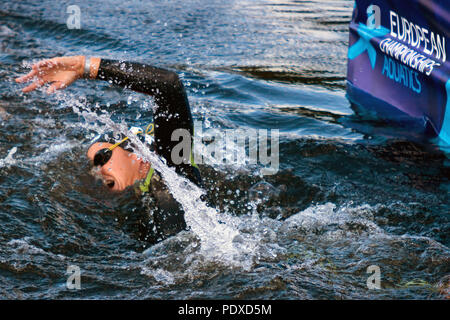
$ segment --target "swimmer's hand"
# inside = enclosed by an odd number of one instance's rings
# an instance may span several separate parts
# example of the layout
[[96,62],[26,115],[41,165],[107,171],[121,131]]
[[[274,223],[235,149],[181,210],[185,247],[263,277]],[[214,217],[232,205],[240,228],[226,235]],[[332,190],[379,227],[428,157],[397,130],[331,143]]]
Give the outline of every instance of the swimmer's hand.
[[[34,82],[21,90],[25,93],[32,91],[48,83],[51,83],[47,90],[49,94],[61,89],[65,88],[81,77],[83,77],[85,60],[85,56],[70,56],[66,57],[58,57],[51,59],[41,61],[33,65],[31,71],[26,75],[16,79],[16,83],[24,83],[30,81]],[[92,74],[92,68],[91,66],[91,76]]]

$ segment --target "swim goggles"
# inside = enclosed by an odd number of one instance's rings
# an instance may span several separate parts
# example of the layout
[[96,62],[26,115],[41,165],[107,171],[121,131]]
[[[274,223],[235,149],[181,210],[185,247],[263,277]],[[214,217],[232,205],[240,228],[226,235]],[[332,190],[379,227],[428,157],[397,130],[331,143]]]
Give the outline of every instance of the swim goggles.
[[[125,137],[125,138],[118,142],[107,148],[101,149],[97,151],[94,157],[93,162],[94,166],[98,166],[102,167],[104,165],[111,159],[112,155],[112,151],[117,147],[124,142],[129,139],[129,137]],[[152,135],[154,131],[154,127],[153,123],[150,123],[147,127],[145,131],[145,134]],[[143,132],[140,128],[133,127],[129,130],[134,134],[139,134]]]

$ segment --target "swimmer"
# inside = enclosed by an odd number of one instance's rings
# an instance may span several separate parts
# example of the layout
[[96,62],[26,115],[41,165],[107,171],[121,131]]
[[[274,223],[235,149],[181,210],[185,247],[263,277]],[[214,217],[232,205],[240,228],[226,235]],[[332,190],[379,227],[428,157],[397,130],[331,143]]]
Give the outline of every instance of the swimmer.
[[[48,84],[47,93],[51,94],[58,90],[64,89],[80,78],[95,80],[103,80],[113,84],[152,96],[157,106],[154,111],[153,117],[154,133],[154,149],[157,154],[164,159],[167,165],[174,168],[177,173],[187,178],[197,185],[201,185],[200,173],[196,165],[189,161],[184,161],[180,164],[175,164],[171,157],[172,150],[180,142],[171,140],[173,132],[178,129],[186,129],[190,134],[190,143],[192,147],[193,121],[185,89],[177,74],[171,71],[140,63],[114,60],[95,57],[75,56],[53,58],[41,61],[33,65],[29,73],[16,79],[17,83],[33,82],[21,90],[25,93],[29,92]],[[156,199],[163,211],[159,216],[165,223],[154,226],[164,238],[185,228],[184,218],[179,205],[174,203],[161,180],[161,176],[145,161],[124,147],[127,137],[116,143],[108,141],[98,141],[89,146],[87,156],[96,172],[100,176],[106,187],[115,192],[123,191],[129,187],[138,185],[141,192],[149,194]]]

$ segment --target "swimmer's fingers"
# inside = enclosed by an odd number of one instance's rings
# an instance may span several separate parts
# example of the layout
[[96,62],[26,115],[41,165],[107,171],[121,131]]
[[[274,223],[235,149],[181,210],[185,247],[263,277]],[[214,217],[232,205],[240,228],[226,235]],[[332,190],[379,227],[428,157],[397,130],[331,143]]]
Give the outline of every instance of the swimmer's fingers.
[[51,70],[45,66],[49,65],[48,64],[42,65],[36,64],[32,66],[32,70],[27,74],[21,77],[15,79],[17,83],[22,83],[27,82],[31,80],[35,77],[41,78],[46,76],[50,74],[56,74],[56,72]]
[[35,81],[30,85],[22,89],[22,92],[26,93],[34,90],[42,86],[46,83],[43,79],[39,79]]
[[82,75],[84,70],[84,66],[82,60],[82,56],[77,57],[59,57],[38,62],[32,65],[32,70],[26,75],[16,79],[16,83],[22,83],[34,80],[34,82],[21,90],[25,93],[32,91],[42,86],[47,83],[53,83],[47,90],[47,93],[51,93],[64,88],[70,85]]
[[52,79],[54,78],[48,79],[50,80],[46,82],[52,82],[52,83],[47,90],[47,94],[53,93],[57,90],[60,90],[65,88],[72,84],[77,78],[75,73],[73,72],[66,72],[63,74],[60,75],[62,76]]
[[38,71],[35,69],[29,72],[29,73],[14,80],[18,83],[22,83],[27,82],[37,75]]
[[52,58],[54,59],[49,59],[40,61],[37,63],[33,65],[33,69],[38,69],[42,70],[51,69],[58,66],[59,64],[59,62],[57,58]]
[[62,81],[56,81],[52,83],[47,90],[48,95],[49,94],[53,93],[57,90],[60,90],[66,88],[68,84],[67,84]]

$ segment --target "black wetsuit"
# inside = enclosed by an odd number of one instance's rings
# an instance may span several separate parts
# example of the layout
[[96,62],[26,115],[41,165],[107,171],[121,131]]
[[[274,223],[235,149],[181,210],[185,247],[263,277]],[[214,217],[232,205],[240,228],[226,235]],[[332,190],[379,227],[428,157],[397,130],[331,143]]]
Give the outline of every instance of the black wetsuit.
[[[193,128],[193,121],[185,89],[177,74],[171,71],[139,63],[101,59],[97,79],[105,80],[113,84],[153,96],[157,106],[153,114],[155,149],[156,153],[164,158],[168,166],[175,167],[176,172],[188,178],[197,185],[201,185],[201,179],[198,169],[188,161],[175,165],[171,158],[172,149],[180,142],[171,140],[172,132],[177,129],[185,129],[189,131],[192,146]],[[147,240],[154,242],[161,240],[186,228],[183,211],[180,206],[173,198],[158,174],[152,177],[149,194],[155,203],[152,213],[148,218],[148,228],[151,232],[146,236]]]

